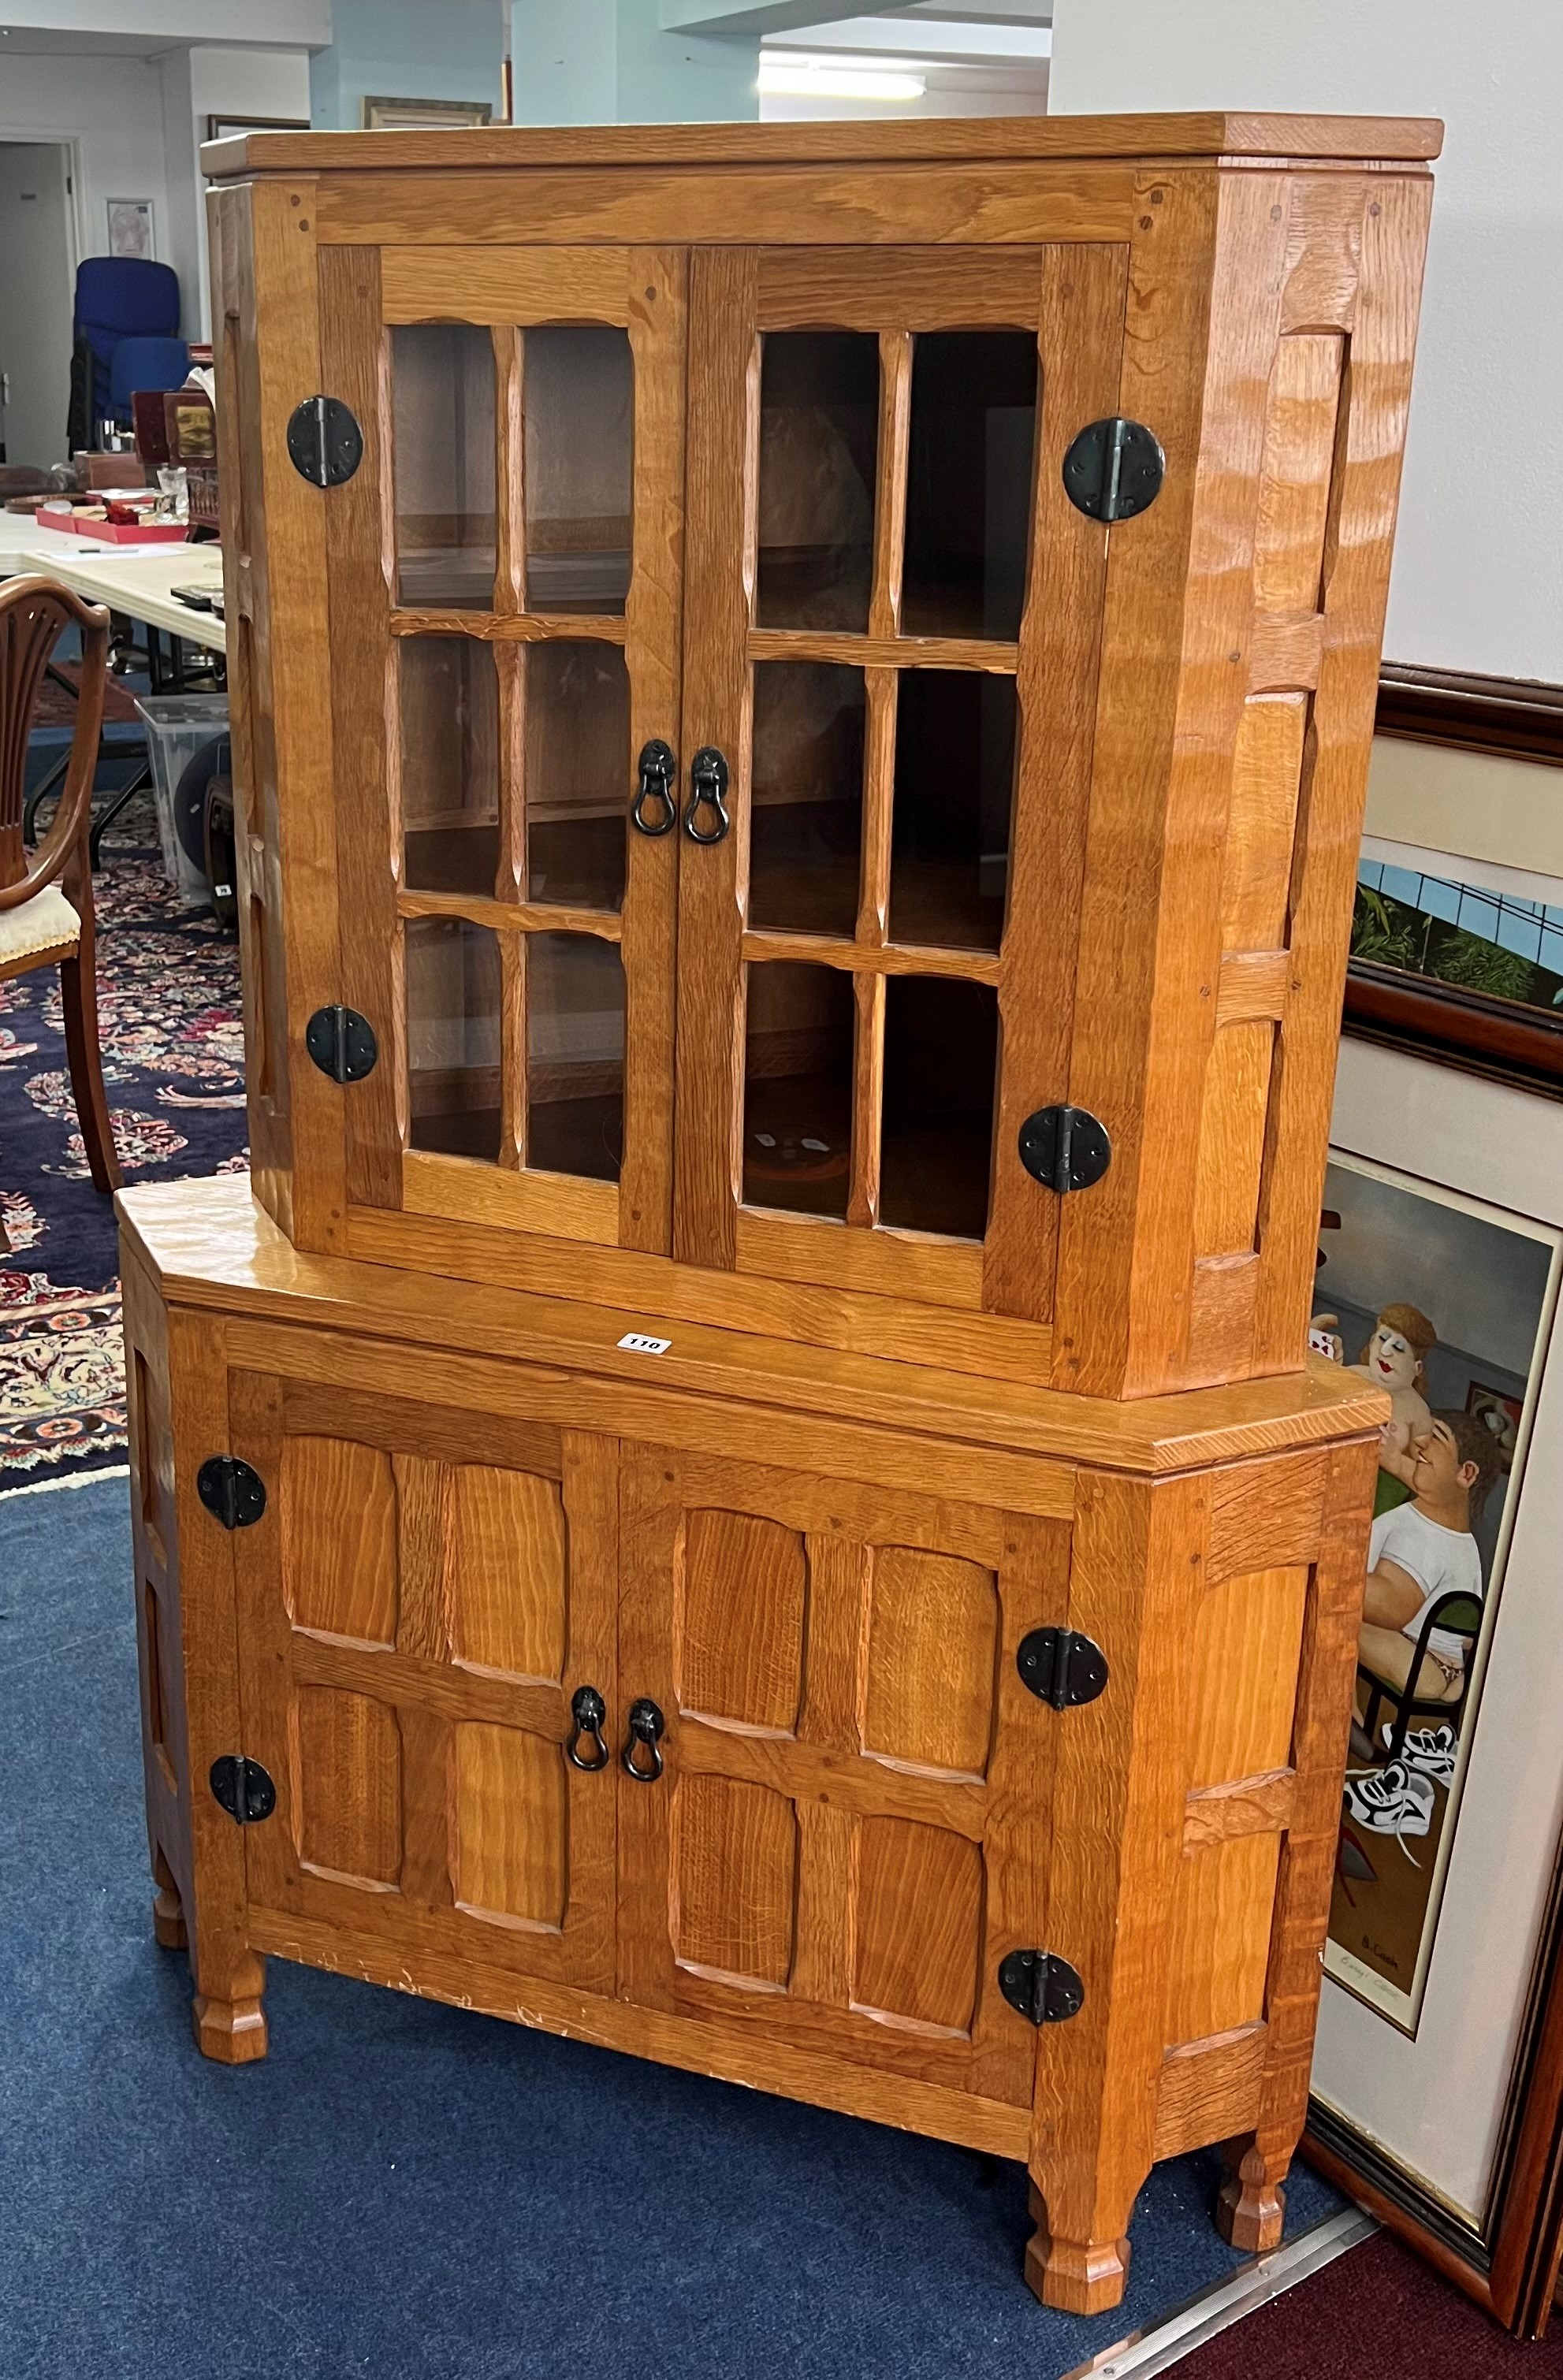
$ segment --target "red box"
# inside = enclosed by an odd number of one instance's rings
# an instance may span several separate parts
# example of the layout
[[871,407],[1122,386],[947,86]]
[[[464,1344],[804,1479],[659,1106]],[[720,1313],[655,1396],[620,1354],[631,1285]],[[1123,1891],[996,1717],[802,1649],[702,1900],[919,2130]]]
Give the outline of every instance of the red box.
[[188,540],[187,526],[172,522],[123,525],[105,520],[79,519],[67,504],[40,505],[34,516],[39,526],[99,542],[114,544],[181,543]]

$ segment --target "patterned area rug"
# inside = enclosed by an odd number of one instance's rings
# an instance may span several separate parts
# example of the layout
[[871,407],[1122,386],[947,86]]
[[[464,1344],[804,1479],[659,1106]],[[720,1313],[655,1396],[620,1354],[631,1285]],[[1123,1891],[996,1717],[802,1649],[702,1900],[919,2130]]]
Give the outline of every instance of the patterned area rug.
[[[0,1208],[10,1247],[0,1255],[0,1492],[107,1467],[125,1460],[126,1422],[114,1205],[92,1189],[69,1087],[57,969],[45,969],[0,985]],[[238,950],[205,913],[180,909],[153,849],[110,843],[96,885],[101,1038],[106,1087],[126,1183],[246,1170],[245,1127]],[[155,831],[149,805],[137,803],[120,824],[138,845],[148,846]]]

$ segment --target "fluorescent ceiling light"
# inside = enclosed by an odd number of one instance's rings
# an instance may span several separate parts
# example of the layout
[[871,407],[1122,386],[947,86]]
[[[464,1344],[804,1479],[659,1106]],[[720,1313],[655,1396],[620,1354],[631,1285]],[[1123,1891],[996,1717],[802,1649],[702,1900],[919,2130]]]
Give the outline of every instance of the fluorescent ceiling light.
[[759,69],[759,91],[767,95],[890,102],[918,100],[926,89],[924,77],[891,63],[871,67],[849,66],[809,55],[763,51]]

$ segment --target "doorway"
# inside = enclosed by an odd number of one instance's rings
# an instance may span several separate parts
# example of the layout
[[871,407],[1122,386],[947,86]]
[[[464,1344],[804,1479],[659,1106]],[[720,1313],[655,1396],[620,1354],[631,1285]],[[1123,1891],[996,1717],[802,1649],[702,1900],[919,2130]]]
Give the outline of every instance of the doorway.
[[61,142],[0,142],[0,462],[42,467],[66,459],[72,337],[74,249],[68,148]]

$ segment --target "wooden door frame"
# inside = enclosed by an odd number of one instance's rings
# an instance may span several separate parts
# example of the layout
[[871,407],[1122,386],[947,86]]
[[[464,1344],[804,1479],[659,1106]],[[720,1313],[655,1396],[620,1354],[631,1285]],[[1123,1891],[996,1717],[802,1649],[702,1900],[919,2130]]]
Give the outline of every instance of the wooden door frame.
[[[380,1063],[342,1097],[348,1198],[358,1208],[547,1233],[607,1247],[665,1255],[671,1244],[677,836],[629,832],[625,892],[617,912],[408,890],[400,868],[399,758],[396,747],[397,657],[408,635],[482,637],[500,674],[500,820],[513,849],[524,840],[524,647],[584,638],[630,661],[624,806],[630,810],[635,753],[654,735],[678,747],[681,680],[683,435],[687,368],[685,250],[634,242],[594,248],[522,242],[501,250],[429,250],[391,242],[329,248],[321,266],[321,338],[332,388],[343,390],[364,431],[363,463],[330,497],[326,536],[340,779],[334,803],[337,875],[345,890],[336,982],[325,989],[367,1014],[380,1039]],[[634,357],[632,570],[622,617],[539,612],[523,589],[523,332],[552,322],[621,327]],[[397,601],[389,341],[394,329],[425,322],[470,323],[488,330],[495,346],[497,546],[495,613],[447,612]],[[624,1160],[618,1182],[529,1170],[516,1159],[524,1147],[527,1068],[523,949],[531,931],[586,932],[620,949],[625,973]],[[504,1156],[495,1165],[410,1148],[403,936],[409,921],[463,917],[496,932],[500,949]]]
[[[1070,504],[1062,480],[1063,454],[1081,424],[1111,409],[1121,374],[1128,247],[1041,237],[1023,247],[847,249],[696,248],[690,266],[690,337],[702,374],[691,379],[685,654],[687,742],[727,748],[733,772],[731,834],[679,874],[679,1107],[675,1131],[674,1255],[693,1265],[836,1289],[918,1297],[948,1313],[992,1312],[1045,1325],[1052,1315],[1057,1203],[1021,1170],[1015,1147],[1022,1118],[1066,1095],[1108,545],[1106,529]],[[1020,327],[1034,328],[1039,362],[1029,585],[1016,643],[903,634],[900,604],[913,338],[930,328]],[[872,589],[863,632],[760,628],[751,619],[759,503],[759,358],[763,334],[828,325],[878,335],[882,358]],[[896,694],[900,672],[920,666],[999,673],[1016,685],[1019,735],[1007,914],[998,951],[894,942],[888,913]],[[751,683],[757,662],[824,658],[863,669],[866,715],[861,875],[857,929],[850,938],[751,928],[748,913]],[[991,1203],[983,1238],[973,1242],[883,1226],[878,1214],[885,985],[898,974],[959,978],[996,988],[999,1038],[992,1121]],[[746,974],[750,964],[789,960],[850,970],[855,1011],[850,1180],[842,1229],[827,1220],[743,1204]]]

